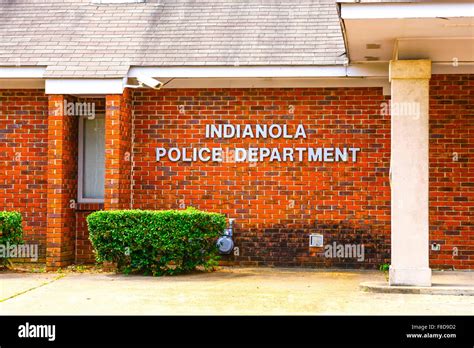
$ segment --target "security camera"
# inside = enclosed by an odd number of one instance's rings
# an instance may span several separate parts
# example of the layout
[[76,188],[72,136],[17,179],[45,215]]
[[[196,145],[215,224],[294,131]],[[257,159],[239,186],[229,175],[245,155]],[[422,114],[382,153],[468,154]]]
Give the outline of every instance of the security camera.
[[160,89],[163,85],[163,83],[151,77],[142,75],[138,75],[140,76],[137,76],[137,80],[142,88],[146,86],[150,88],[156,89]]

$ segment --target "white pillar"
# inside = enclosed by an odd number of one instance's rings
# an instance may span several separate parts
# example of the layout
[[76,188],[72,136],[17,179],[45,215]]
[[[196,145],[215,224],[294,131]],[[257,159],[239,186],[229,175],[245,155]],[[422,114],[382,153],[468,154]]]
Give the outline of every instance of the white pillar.
[[389,277],[389,285],[431,286],[431,270],[429,266],[429,129],[429,80],[431,76],[431,60],[398,60],[390,62],[391,104],[391,263]]

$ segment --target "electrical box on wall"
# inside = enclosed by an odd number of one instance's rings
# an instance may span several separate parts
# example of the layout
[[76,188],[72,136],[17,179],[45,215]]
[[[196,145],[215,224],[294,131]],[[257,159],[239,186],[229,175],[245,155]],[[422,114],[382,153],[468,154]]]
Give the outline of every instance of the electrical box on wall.
[[309,246],[312,247],[323,247],[323,235],[319,234],[310,234],[309,242]]

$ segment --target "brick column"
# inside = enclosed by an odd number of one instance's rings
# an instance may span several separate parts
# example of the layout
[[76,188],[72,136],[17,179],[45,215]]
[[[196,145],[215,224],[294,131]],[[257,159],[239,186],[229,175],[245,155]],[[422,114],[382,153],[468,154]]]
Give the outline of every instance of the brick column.
[[[64,104],[67,98],[62,95],[50,95],[48,102],[48,168],[47,211],[46,264],[48,269],[52,270],[69,265],[74,261],[75,229],[75,205],[77,193],[77,181],[78,121],[77,117],[64,115]],[[66,101],[73,101],[71,97]]]
[[106,95],[106,102],[105,142],[105,187],[104,210],[123,209],[129,209],[131,202],[131,146],[132,123],[131,92],[127,88],[122,95]]

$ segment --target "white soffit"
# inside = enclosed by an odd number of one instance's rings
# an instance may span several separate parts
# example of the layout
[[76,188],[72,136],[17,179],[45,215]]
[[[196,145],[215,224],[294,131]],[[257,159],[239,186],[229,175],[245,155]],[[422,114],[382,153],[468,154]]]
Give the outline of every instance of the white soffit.
[[[455,60],[461,65],[468,65],[465,69],[469,69],[469,62],[474,62],[474,5],[470,2],[460,2],[406,3],[341,3],[341,15],[344,25],[347,45],[351,62],[356,64],[362,62],[373,61],[387,62],[392,59],[431,59],[434,64],[450,62]],[[451,73],[457,73],[454,69]]]
[[311,78],[210,78],[194,79],[179,78],[175,79],[162,79],[166,84],[165,88],[326,88],[349,87],[389,87],[390,85],[387,78],[323,78],[319,79]]
[[474,62],[474,32],[473,37],[467,38],[402,38],[397,41],[397,51],[398,59],[424,59],[434,57],[434,62]]
[[330,88],[343,87],[383,87],[385,92],[389,91],[388,74],[388,63],[369,63],[349,66],[309,67],[132,67],[128,72],[129,84],[137,84],[137,77],[142,75],[152,77],[166,84],[163,88],[317,88],[326,87]]

